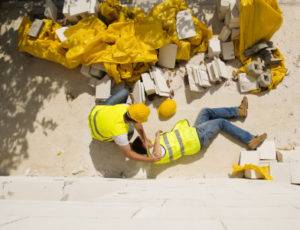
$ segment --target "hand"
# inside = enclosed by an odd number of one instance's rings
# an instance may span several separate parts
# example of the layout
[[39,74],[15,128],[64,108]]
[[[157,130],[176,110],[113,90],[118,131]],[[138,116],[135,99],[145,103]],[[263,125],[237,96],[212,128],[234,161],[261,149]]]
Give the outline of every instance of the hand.
[[151,162],[155,162],[160,160],[162,157],[161,155],[157,156],[158,155],[152,155],[148,157],[151,159]]
[[156,137],[158,137],[164,132],[160,130],[159,130],[155,133]]
[[153,145],[150,140],[146,138],[143,143],[143,144],[146,149],[152,148],[150,147],[153,147]]

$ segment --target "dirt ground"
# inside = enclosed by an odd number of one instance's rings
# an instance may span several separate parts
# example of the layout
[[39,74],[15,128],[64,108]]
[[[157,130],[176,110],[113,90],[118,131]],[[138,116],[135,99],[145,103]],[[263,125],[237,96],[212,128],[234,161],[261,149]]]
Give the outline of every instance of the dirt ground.
[[[223,177],[230,173],[232,164],[238,161],[239,153],[245,147],[223,135],[218,135],[209,148],[194,156],[184,158],[172,164],[161,166],[154,166],[149,164],[133,162],[124,158],[113,143],[101,143],[91,140],[87,122],[87,116],[94,103],[94,91],[88,84],[89,79],[80,74],[79,69],[69,70],[60,65],[28,56],[17,51],[17,29],[25,10],[21,3],[14,6],[8,5],[1,8],[0,23],[1,28],[0,35],[0,112],[0,175],[56,176],[93,176],[116,177],[155,177],[159,178],[182,177]],[[300,4],[299,0],[288,0],[279,2],[285,18],[283,25],[273,38],[274,44],[280,48],[285,57],[288,70],[288,75],[276,89],[260,95],[249,95],[249,110],[248,117],[244,122],[234,121],[237,125],[248,130],[254,134],[268,132],[268,138],[275,141],[277,147],[291,147],[300,145],[300,80],[299,76],[300,56],[300,22],[299,18]],[[174,117],[166,121],[159,121],[155,107],[159,104],[160,99],[155,100],[150,106],[152,111],[149,120],[144,126],[148,136],[152,138],[158,126],[163,130],[170,130],[177,120],[187,118],[192,124],[201,108],[238,105],[243,96],[239,93],[236,83],[231,80],[222,85],[213,87],[203,95],[191,94],[185,87],[181,78],[177,77],[173,79],[172,85],[175,89],[175,98],[178,104],[178,110]],[[191,1],[191,5],[202,20],[217,33],[220,28],[213,15],[214,7],[209,1]],[[72,99],[66,95],[73,95]]]

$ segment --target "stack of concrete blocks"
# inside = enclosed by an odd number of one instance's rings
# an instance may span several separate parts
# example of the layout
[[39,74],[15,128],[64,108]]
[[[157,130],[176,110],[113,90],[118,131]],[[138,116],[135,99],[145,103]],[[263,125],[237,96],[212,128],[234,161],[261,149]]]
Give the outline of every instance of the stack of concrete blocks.
[[176,63],[177,49],[177,45],[175,44],[167,44],[159,49],[159,54],[158,63],[160,66],[173,69],[174,68]]
[[43,20],[37,19],[35,19],[31,26],[29,30],[28,35],[33,38],[37,38],[44,25],[44,24]]
[[141,75],[142,81],[146,95],[149,96],[156,94],[156,88],[154,83],[149,73],[144,73]]
[[60,42],[64,43],[63,42],[67,40],[67,39],[64,34],[64,32],[70,27],[65,26],[67,27],[62,27],[56,30],[55,32],[57,36],[60,41]]
[[139,79],[135,84],[133,88],[132,94],[133,98],[133,102],[136,103],[141,103],[145,102],[146,98],[145,97],[145,90],[143,85],[141,81]]
[[184,11],[179,11],[176,16],[176,26],[178,37],[179,39],[183,39],[190,38],[196,36],[196,33],[194,24],[190,10],[182,10]]
[[66,19],[71,22],[76,22],[82,18],[88,15],[97,15],[98,1],[99,0],[65,0],[64,3],[63,9],[63,13]]
[[238,78],[240,90],[241,93],[244,93],[259,89],[259,86],[257,82],[257,79],[253,77],[248,75],[245,73],[240,73],[238,76]]
[[153,80],[154,80],[156,88],[156,94],[157,94],[164,97],[169,97],[171,92],[170,89],[167,84],[163,71],[159,68],[153,65],[150,71],[150,75]]
[[45,9],[44,14],[46,18],[49,18],[55,21],[57,18],[57,12],[58,10],[56,6],[52,1],[53,0],[46,0],[45,3]]

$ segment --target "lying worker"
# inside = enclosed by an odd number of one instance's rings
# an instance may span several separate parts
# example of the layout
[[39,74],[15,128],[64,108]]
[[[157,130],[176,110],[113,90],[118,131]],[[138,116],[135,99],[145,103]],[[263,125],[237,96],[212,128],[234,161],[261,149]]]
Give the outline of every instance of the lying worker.
[[[161,164],[170,162],[179,158],[184,155],[193,155],[200,151],[200,148],[207,147],[215,136],[222,131],[243,143],[250,149],[255,149],[266,139],[267,135],[265,133],[259,136],[254,136],[248,132],[236,126],[226,119],[241,118],[246,118],[247,115],[248,101],[246,97],[244,97],[239,107],[217,108],[213,109],[207,108],[202,110],[197,117],[194,127],[190,127],[187,120],[182,120],[178,122],[171,132],[162,133],[159,130],[156,134],[153,151],[150,155],[162,158],[155,163]],[[140,148],[142,146],[136,146],[134,149]]]

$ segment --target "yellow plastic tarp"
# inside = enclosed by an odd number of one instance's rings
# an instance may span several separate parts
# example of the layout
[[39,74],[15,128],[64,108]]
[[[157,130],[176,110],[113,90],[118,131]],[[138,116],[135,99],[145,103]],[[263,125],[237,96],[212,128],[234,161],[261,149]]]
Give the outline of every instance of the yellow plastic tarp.
[[[258,42],[270,40],[272,36],[280,27],[282,23],[283,19],[282,13],[278,5],[277,0],[240,0],[240,38],[235,44],[235,48],[237,55],[243,64],[244,66],[240,68],[240,72],[246,72],[245,70],[247,65],[251,60],[251,58],[247,58],[244,56],[244,52],[246,49],[251,47]],[[269,90],[274,88],[282,81],[286,74],[286,70],[283,56],[277,48],[274,56],[282,60],[279,65],[271,68],[272,76],[272,84],[268,88]],[[262,90],[256,90],[252,93],[257,93]]]
[[269,166],[259,166],[251,164],[246,164],[242,166],[240,165],[234,164],[232,168],[232,174],[234,175],[238,173],[243,172],[246,170],[254,170],[258,173],[260,173],[263,177],[263,179],[270,180],[272,180],[272,176],[270,174]]

